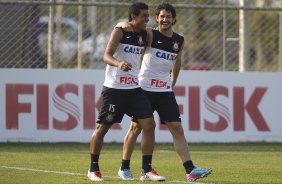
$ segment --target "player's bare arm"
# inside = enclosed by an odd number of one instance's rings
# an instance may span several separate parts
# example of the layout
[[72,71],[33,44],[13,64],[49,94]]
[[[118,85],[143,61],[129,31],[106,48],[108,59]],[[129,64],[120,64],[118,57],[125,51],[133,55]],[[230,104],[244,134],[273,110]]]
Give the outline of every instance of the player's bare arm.
[[147,42],[146,47],[150,47],[152,43],[153,39],[153,33],[152,28],[148,27],[146,28],[147,34]]
[[[117,28],[121,28],[125,30],[126,31],[130,32],[134,32],[132,25],[128,22],[120,22],[114,27]],[[146,27],[146,30],[148,34],[148,39],[147,37],[148,42],[146,43],[149,43],[145,46],[150,46],[152,42],[152,37],[153,33],[152,32],[152,28],[150,27]]]
[[171,75],[172,87],[174,87],[176,83],[180,70],[182,61],[182,52],[184,44],[184,41],[182,45],[182,46],[178,54],[175,65],[173,66]]
[[128,32],[134,32],[134,30],[132,26],[129,22],[120,22],[114,27],[117,28],[121,28]]
[[141,65],[142,63],[142,62],[145,52],[148,46],[149,47],[150,47],[152,43],[153,37],[153,33],[151,28],[146,28],[147,33],[146,42],[142,55],[140,59],[141,61]]
[[112,31],[110,39],[107,46],[104,54],[104,58],[103,58],[105,63],[111,65],[111,66],[115,66],[124,71],[127,71],[131,69],[131,64],[125,61],[120,61],[113,57],[114,54],[119,44],[121,39],[122,39],[123,34],[121,29],[117,28]]

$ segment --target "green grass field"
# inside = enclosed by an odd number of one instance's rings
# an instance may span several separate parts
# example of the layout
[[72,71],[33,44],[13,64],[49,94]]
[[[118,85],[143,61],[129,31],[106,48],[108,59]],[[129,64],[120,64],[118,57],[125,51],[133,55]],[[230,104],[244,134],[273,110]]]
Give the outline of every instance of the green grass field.
[[[77,183],[85,184],[92,183],[86,178],[86,173],[89,167],[89,145],[76,143],[0,143],[0,184],[29,184],[38,183],[42,184]],[[200,167],[209,167],[213,168],[213,172],[209,177],[198,180],[193,183],[251,183],[274,184],[282,183],[282,143],[245,143],[237,144],[233,143],[231,144],[190,144],[190,151],[194,164]],[[122,144],[105,144],[100,157],[100,168],[105,180],[101,183],[112,183],[116,184],[127,183],[143,183],[138,180],[141,169],[141,154],[140,147],[138,144],[131,160],[131,168],[133,172],[135,181],[123,181],[117,177],[117,172],[120,165],[122,153]],[[157,144],[154,151],[153,164],[154,168],[162,175],[166,176],[167,180],[165,183],[190,183],[185,181],[184,169],[179,158],[175,152],[172,144]]]

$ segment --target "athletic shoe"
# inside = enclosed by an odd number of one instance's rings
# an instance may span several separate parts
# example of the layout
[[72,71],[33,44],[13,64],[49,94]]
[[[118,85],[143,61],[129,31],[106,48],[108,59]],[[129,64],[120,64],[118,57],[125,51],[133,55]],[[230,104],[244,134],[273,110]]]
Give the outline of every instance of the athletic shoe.
[[100,171],[98,171],[90,172],[88,169],[88,178],[92,181],[103,181],[102,175],[101,175]]
[[131,169],[125,169],[123,170],[119,169],[118,174],[118,176],[124,180],[133,180],[133,176],[131,171],[129,170]]
[[195,181],[200,178],[207,177],[210,173],[211,175],[212,169],[210,168],[206,169],[202,169],[197,167],[193,167],[195,168],[188,174],[186,174],[186,177],[188,181]]
[[158,175],[158,174],[153,168],[151,171],[146,173],[142,172],[141,171],[141,175],[140,180],[143,181],[149,181],[147,180],[156,181],[165,181],[165,177],[163,176]]

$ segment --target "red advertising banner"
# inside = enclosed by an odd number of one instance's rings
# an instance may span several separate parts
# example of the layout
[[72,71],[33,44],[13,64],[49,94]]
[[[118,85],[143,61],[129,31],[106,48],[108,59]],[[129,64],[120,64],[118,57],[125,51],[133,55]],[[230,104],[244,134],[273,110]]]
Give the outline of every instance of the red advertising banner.
[[[9,141],[20,142],[88,142],[95,127],[95,122],[101,106],[101,99],[100,94],[103,86],[104,70],[43,70],[21,69],[0,69],[0,143]],[[282,107],[282,73],[256,73],[185,71],[181,71],[177,84],[174,91],[178,102],[185,134],[189,142],[231,142],[254,141],[282,142],[282,125],[281,121],[282,115],[281,111]],[[105,142],[122,142],[130,123],[130,118],[125,116],[121,123],[114,124],[105,138]],[[156,130],[156,142],[172,142],[172,138],[165,125],[161,124],[155,112]]]

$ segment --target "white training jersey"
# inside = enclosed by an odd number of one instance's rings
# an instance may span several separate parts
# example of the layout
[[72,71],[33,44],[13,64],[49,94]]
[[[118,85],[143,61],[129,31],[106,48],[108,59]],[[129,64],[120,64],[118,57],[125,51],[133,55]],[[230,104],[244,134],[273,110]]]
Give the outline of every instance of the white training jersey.
[[[139,87],[140,87],[138,80],[138,75],[140,71],[140,65],[141,63],[140,58],[143,52],[146,40],[147,32],[144,30],[139,33],[137,33],[127,32],[122,29],[123,33],[123,36],[118,46],[116,51],[113,56],[114,57],[118,60],[122,60],[127,62],[131,64],[132,66],[131,70],[130,70],[126,72],[121,70],[117,67],[116,67],[109,65],[106,66],[104,86],[111,88],[120,89],[133,89]],[[116,29],[120,29],[122,28],[118,28]]]
[[177,57],[180,50],[184,41],[184,37],[177,34],[178,33],[173,33],[173,37],[167,37],[163,35],[157,30],[153,30],[153,39],[151,47],[146,48],[142,63],[141,70],[139,76],[139,82],[142,88],[147,91],[160,92],[168,91],[172,91],[172,85],[170,73],[173,66],[176,62]]

